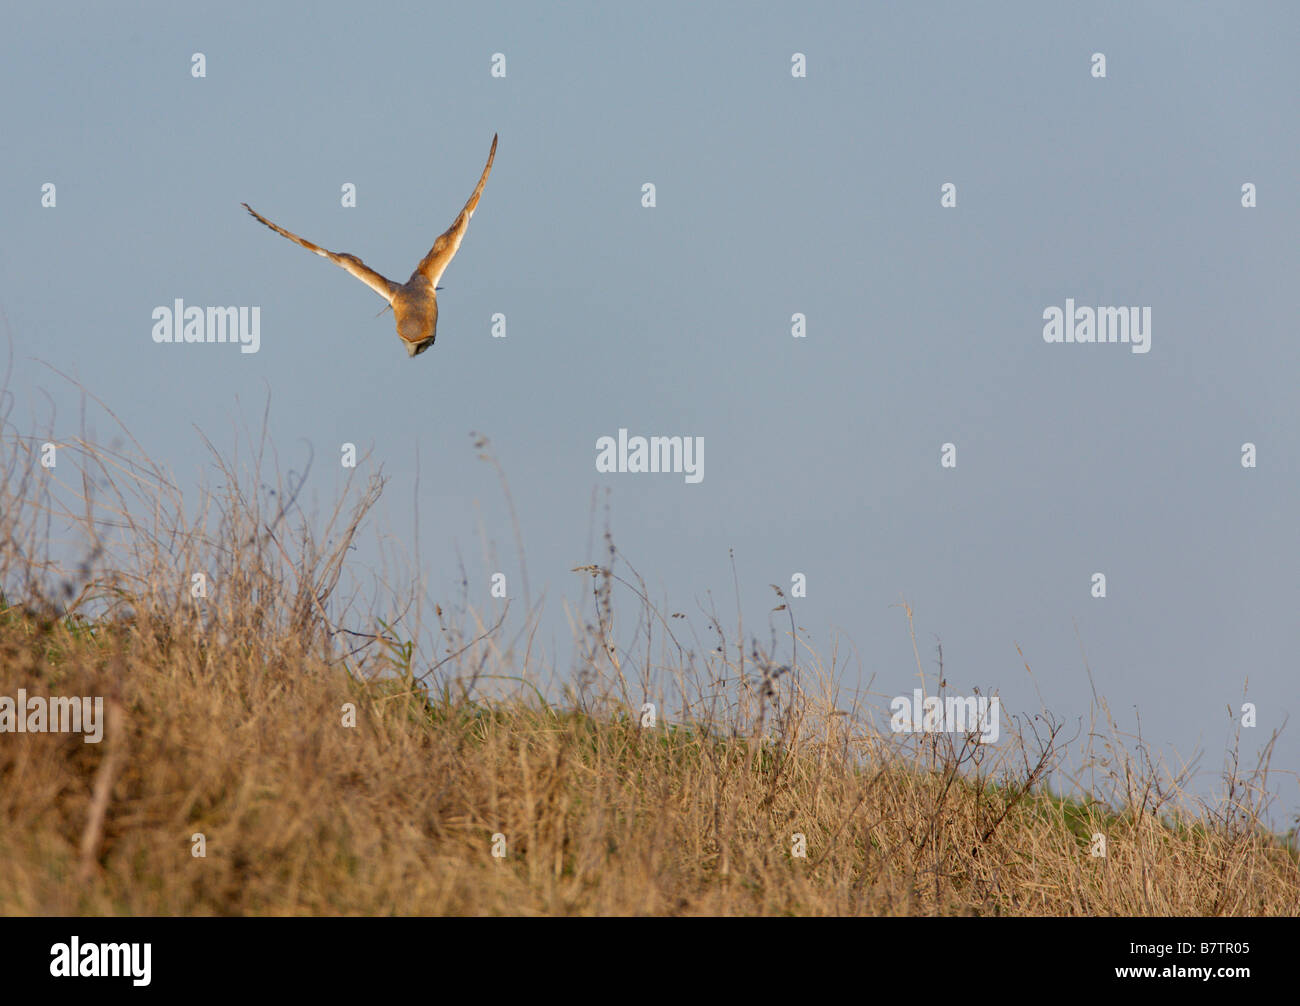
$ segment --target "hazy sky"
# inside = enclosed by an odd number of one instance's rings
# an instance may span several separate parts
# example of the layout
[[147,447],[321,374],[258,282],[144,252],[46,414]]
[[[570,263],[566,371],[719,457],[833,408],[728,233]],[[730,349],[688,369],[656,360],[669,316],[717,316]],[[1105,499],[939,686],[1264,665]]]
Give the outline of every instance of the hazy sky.
[[[522,593],[513,533],[495,472],[476,457],[469,431],[489,435],[514,493],[533,596],[547,595],[549,646],[568,667],[561,603],[588,588],[570,568],[591,559],[593,487],[619,547],[672,610],[733,612],[732,548],[747,625],[766,641],[772,584],[808,577],[794,611],[816,646],[853,651],[845,686],[873,688],[881,707],[919,684],[901,597],[912,605],[927,671],[941,640],[950,690],[999,692],[1009,710],[1086,717],[1092,694],[1083,661],[1115,713],[1174,762],[1202,751],[1200,787],[1213,787],[1247,679],[1259,726],[1244,732],[1249,756],[1297,706],[1300,374],[1295,318],[1300,8],[1291,3],[1005,4],[508,4],[135,6],[9,5],[0,35],[0,304],[15,357],[16,426],[76,433],[78,394],[39,361],[76,374],[191,491],[212,469],[195,426],[228,451],[239,428],[256,429],[269,391],[271,434],[286,470],[315,457],[307,496],[322,509],[337,498],[339,444],[354,441],[391,479],[374,521],[398,545],[415,541],[433,599],[455,597],[464,556],[472,597],[491,609],[479,521],[516,596]],[[494,170],[460,253],[444,277],[437,345],[409,360],[374,292],[252,221],[239,203],[402,282],[472,192],[494,132],[501,135]],[[175,302],[260,308],[260,348],[154,343],[152,311]],[[704,438],[704,477],[597,472],[596,440],[619,432]],[[1150,347],[1045,343],[1044,310],[1075,305],[1150,307]],[[1300,722],[1285,731],[1273,767],[1300,768]],[[1295,774],[1275,779],[1284,824],[1300,806]],[[107,440],[112,424],[92,409],[91,427]],[[1242,467],[1245,442],[1257,445],[1257,468]],[[806,54],[807,77],[792,76],[792,54]],[[943,184],[956,185],[956,208],[941,206]],[[492,315],[506,316],[506,338],[492,338]],[[356,185],[356,208],[340,205],[344,184]],[[794,314],[806,315],[806,338],[791,337]],[[1095,572],[1106,574],[1106,598],[1092,597]]]

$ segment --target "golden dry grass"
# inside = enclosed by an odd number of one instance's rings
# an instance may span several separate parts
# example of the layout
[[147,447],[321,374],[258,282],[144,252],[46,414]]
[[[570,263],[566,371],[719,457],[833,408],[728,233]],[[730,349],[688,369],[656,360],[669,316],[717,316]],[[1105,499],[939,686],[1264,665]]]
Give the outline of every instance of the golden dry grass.
[[[595,610],[576,623],[578,662],[559,703],[543,702],[536,686],[546,675],[531,647],[506,645],[492,626],[438,612],[444,645],[435,668],[383,623],[330,609],[348,548],[381,488],[373,481],[320,532],[287,533],[287,509],[265,511],[228,464],[222,491],[205,493],[191,523],[170,480],[147,464],[76,441],[62,448],[86,478],[59,483],[77,492],[85,512],[61,511],[35,462],[37,446],[10,438],[0,480],[0,694],[106,696],[109,728],[100,745],[66,734],[0,735],[0,914],[841,914],[1222,915],[1297,914],[1300,880],[1294,849],[1262,827],[1264,769],[1230,779],[1216,807],[1189,800],[1139,752],[1129,752],[1114,733],[1091,765],[1108,790],[1086,799],[1059,799],[1043,783],[1065,754],[1061,731],[1047,718],[989,750],[960,736],[930,735],[903,744],[840,703],[833,673],[804,648],[789,671],[761,650],[728,643],[715,619],[716,648],[678,646],[672,622],[609,565],[586,568]],[[661,655],[619,642],[613,627],[616,594],[639,606],[642,626],[658,626]],[[59,519],[79,527],[87,560],[70,570],[41,548]],[[654,726],[641,726],[641,706],[655,675],[672,685]],[[193,571],[206,571],[209,596],[190,597]],[[1090,855],[1093,834],[1106,836],[1107,856]],[[806,839],[806,858],[791,854],[798,834]],[[198,834],[207,854],[191,855]]]

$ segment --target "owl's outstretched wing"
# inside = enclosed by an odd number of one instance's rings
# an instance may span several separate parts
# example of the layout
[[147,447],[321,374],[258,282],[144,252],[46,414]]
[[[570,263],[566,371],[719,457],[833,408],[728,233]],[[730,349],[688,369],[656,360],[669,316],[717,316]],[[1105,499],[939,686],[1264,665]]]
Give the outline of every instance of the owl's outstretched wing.
[[245,209],[260,222],[277,233],[312,252],[327,258],[367,285],[391,304],[393,296],[399,285],[386,278],[364,264],[358,257],[345,253],[336,253],[323,248],[294,234],[279,226],[255,211],[246,203],[242,203]]
[[436,287],[440,278],[459,248],[470,220],[477,205],[491,170],[497,146],[497,136],[494,135],[488,159],[476,188],[461,212],[449,228],[437,238],[431,250],[418,265],[414,275],[423,274]]

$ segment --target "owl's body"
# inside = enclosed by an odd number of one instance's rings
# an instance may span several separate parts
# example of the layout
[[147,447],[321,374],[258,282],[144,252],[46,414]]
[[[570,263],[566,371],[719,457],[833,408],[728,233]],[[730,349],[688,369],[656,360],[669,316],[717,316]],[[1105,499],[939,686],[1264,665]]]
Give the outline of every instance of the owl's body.
[[438,311],[435,285],[418,271],[397,292],[392,301],[397,333],[405,344],[409,355],[413,357],[433,345],[435,340]]

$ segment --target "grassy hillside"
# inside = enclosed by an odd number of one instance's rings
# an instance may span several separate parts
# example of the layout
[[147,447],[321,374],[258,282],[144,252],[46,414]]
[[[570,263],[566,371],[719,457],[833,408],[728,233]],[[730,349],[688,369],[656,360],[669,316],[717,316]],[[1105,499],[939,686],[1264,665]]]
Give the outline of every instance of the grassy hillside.
[[[819,736],[801,724],[766,744],[692,728],[643,728],[628,715],[568,713],[517,698],[496,704],[428,699],[408,681],[360,682],[277,635],[255,646],[224,646],[143,626],[44,619],[9,607],[0,619],[0,694],[109,695],[106,737],[96,746],[76,735],[32,734],[0,736],[0,903],[3,913],[918,913],[1255,914],[1296,912],[1300,883],[1294,858],[1265,833],[1247,824],[1170,823],[1022,791],[1023,779],[979,786],[946,764],[930,770],[879,745],[860,767],[850,765],[847,736]],[[1089,856],[1089,836],[1097,830],[1109,838],[1106,858]],[[793,834],[806,835],[807,858],[791,857]],[[505,858],[492,857],[492,835],[505,835]],[[206,837],[206,857],[190,855],[196,832]],[[356,727],[342,726],[346,705],[356,706]]]

